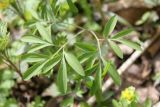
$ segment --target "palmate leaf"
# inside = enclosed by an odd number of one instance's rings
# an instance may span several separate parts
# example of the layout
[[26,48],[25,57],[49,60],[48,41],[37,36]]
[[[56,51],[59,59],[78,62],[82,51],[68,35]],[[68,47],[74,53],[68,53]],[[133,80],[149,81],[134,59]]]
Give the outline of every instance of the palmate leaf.
[[116,16],[112,16],[106,24],[104,29],[103,32],[103,36],[108,37],[113,31],[116,25],[117,21],[117,17]]
[[50,30],[48,30],[40,23],[36,23],[36,26],[42,38],[50,43],[52,43],[51,35],[49,31]]
[[58,73],[57,79],[57,83],[59,90],[62,94],[65,94],[67,91],[67,72],[66,63],[64,58],[63,56],[61,63]]
[[123,54],[121,50],[118,45],[114,42],[110,40],[108,40],[109,44],[112,49],[116,54],[116,55],[122,59],[123,59]]
[[86,76],[85,75],[84,71],[80,63],[76,57],[72,54],[67,52],[65,52],[65,57],[67,62],[74,71],[78,74],[82,76]]

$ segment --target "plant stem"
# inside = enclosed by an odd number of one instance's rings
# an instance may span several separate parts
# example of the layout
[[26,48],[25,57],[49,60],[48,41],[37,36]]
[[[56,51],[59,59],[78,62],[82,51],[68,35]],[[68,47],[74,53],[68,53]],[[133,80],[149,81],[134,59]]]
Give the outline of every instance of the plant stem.
[[23,81],[23,76],[21,72],[15,64],[10,60],[5,52],[4,51],[3,55],[1,55],[6,62],[9,62],[5,64],[8,64],[6,65],[13,67],[11,68],[15,69],[15,71],[21,78]]
[[21,72],[17,67],[11,60],[7,59],[6,61],[10,64],[10,66],[14,68],[17,73],[21,78],[23,81],[23,76]]
[[94,32],[89,30],[89,31],[95,38],[96,39],[98,48],[99,54],[100,59],[102,59],[101,49],[99,40],[97,36]]

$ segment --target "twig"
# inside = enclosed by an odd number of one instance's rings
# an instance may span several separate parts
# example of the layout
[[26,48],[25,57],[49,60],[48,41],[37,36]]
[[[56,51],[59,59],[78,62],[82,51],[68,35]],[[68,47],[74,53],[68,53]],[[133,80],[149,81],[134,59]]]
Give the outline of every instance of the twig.
[[[129,60],[127,60],[122,64],[118,70],[118,71],[120,75],[124,72],[125,72],[128,67],[135,62],[137,58],[139,58],[142,54],[143,53],[147,50],[147,49],[160,35],[160,28],[159,28],[156,35],[150,40],[148,40],[144,43],[143,50],[141,51],[136,51],[130,56],[131,57],[127,59]],[[103,85],[102,88],[102,92],[107,91],[105,90],[109,89],[109,87],[113,84],[113,80],[110,78],[107,80],[106,81]],[[89,105],[93,105],[96,100],[95,96],[90,97],[87,101],[87,102]]]
[[21,78],[23,81],[23,76],[21,72],[17,67],[11,60],[7,59],[5,60],[10,64],[7,64],[14,68],[17,73]]
[[99,40],[96,34],[92,31],[87,31],[89,32],[94,36],[97,42],[98,52],[99,50],[99,56],[101,60],[102,58],[101,49]]
[[[14,68],[17,73],[21,78],[23,81],[23,76],[21,72],[17,67],[9,58],[7,52],[4,52],[0,53],[0,58],[1,56],[5,64],[13,68],[13,70]],[[3,53],[3,54],[2,55],[2,53]]]

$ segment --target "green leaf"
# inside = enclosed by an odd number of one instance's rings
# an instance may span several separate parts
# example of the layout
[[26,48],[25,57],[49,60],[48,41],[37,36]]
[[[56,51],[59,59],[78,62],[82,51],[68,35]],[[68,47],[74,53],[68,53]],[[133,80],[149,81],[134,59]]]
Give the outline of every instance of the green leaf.
[[82,8],[85,15],[88,19],[88,21],[92,22],[90,21],[94,22],[92,20],[92,15],[93,13],[90,5],[87,0],[79,0],[79,2]]
[[115,94],[115,92],[113,91],[106,91],[108,92],[104,92],[103,95],[103,101],[111,100],[109,99],[112,98]]
[[86,75],[89,75],[87,76],[91,75],[95,70],[96,72],[96,70],[98,66],[98,64],[94,64],[96,65],[93,65],[93,67],[89,68],[86,70],[85,71]]
[[86,76],[85,79],[85,83],[88,88],[91,88],[93,84],[94,78],[93,76]]
[[48,43],[45,41],[44,41],[37,37],[33,36],[25,36],[20,39],[24,42],[33,43],[47,44],[50,44]]
[[67,92],[67,71],[65,59],[63,58],[61,62],[61,64],[58,72],[57,81],[58,88],[61,93],[64,94]]
[[133,29],[129,28],[131,29],[126,29],[119,32],[112,37],[112,39],[115,39],[123,37],[127,35],[133,31]]
[[103,72],[102,76],[104,77],[107,73],[110,67],[111,63],[110,60],[109,62],[106,62]]
[[78,60],[73,54],[65,52],[65,57],[68,63],[75,72],[82,76],[85,76],[85,74],[83,69],[79,61]]
[[[144,24],[146,21],[147,23],[147,21],[150,17],[152,14],[152,12],[148,11],[149,12],[145,12],[141,18],[142,19],[140,19],[134,24],[139,25]],[[143,0],[146,1],[153,1],[151,0]]]
[[87,53],[84,53],[78,57],[78,61],[79,60],[81,64],[87,61],[91,56],[91,55]]
[[109,69],[109,71],[108,71],[115,84],[120,85],[121,85],[121,79],[119,74],[117,70],[116,69],[115,65],[111,63]]
[[[131,104],[131,107],[143,107],[139,104],[136,103],[138,102],[131,102],[130,106]],[[146,107],[148,106],[143,106]]]
[[83,50],[86,51],[96,51],[97,50],[95,46],[88,43],[84,43],[76,42],[78,43],[74,44]]
[[40,19],[37,12],[35,11],[37,10],[31,9],[31,11],[30,11],[34,19],[35,17],[36,20],[40,20]]
[[148,97],[144,104],[144,107],[152,107],[152,102]]
[[98,92],[96,91],[101,91],[102,89],[102,80],[101,76],[102,78],[102,73],[101,66],[99,65],[97,70],[96,73],[95,79],[91,89],[91,94],[94,94]]
[[50,44],[39,44],[37,45],[36,45],[32,47],[28,50],[28,53],[32,53],[36,51],[44,48],[49,46],[53,46]]
[[89,105],[89,104],[85,102],[81,102],[80,105],[80,107],[92,107],[90,106]]
[[41,54],[35,53],[30,53],[22,55],[22,60],[25,60],[27,62],[37,62],[46,60],[47,56]]
[[97,57],[97,53],[96,53],[91,57],[89,58],[85,64],[86,64],[85,67],[87,69],[88,69],[92,68],[94,64],[96,61]]
[[73,107],[74,102],[74,98],[72,97],[64,99],[63,100],[61,104],[61,107]]
[[0,36],[6,36],[7,34],[7,23],[6,22],[0,21]]
[[72,1],[73,0],[67,0],[68,6],[69,4],[70,10],[74,13],[78,13],[78,9],[77,8]]
[[[93,60],[93,56],[97,53],[96,52],[92,53],[94,52],[87,52],[85,53],[84,53],[78,57],[78,61],[79,60],[81,64],[85,62],[90,60],[92,58]],[[87,64],[88,64],[88,63],[87,62]],[[86,66],[87,66],[87,65],[86,64]]]
[[60,60],[60,58],[61,57],[57,56],[51,59],[49,59],[49,60],[44,66],[42,70],[43,70],[43,73],[46,73],[50,70],[56,65],[57,65]]
[[117,21],[117,17],[116,16],[112,16],[106,24],[104,30],[103,31],[103,35],[106,37],[108,37],[113,31],[116,25]]
[[52,43],[51,35],[50,34],[49,30],[48,30],[43,26],[41,25],[43,24],[37,23],[36,22],[36,26],[42,38],[47,41],[51,43]]
[[116,107],[121,107],[119,103],[115,100],[112,100],[113,106]]
[[118,56],[122,59],[123,59],[123,54],[121,50],[118,45],[114,42],[110,40],[108,40],[109,44],[112,49],[116,54]]
[[101,65],[99,65],[99,67],[97,71],[95,79],[98,89],[99,90],[103,89],[102,88],[102,77],[101,79],[102,75]]
[[127,40],[122,39],[118,39],[117,41],[122,43],[123,44],[124,44],[136,50],[142,51],[140,50],[142,50],[138,43]]
[[52,29],[52,25],[53,24],[49,25],[48,26],[46,29],[48,33],[50,36],[51,38],[52,33],[52,31],[51,27]]
[[123,107],[128,107],[130,105],[127,100],[128,99],[121,99],[121,101],[119,102],[122,106],[123,104]]
[[99,103],[101,103],[103,98],[102,94],[102,90],[97,90],[95,94],[96,100],[99,106],[102,105]]
[[39,63],[37,63],[32,66],[31,67],[27,69],[27,72],[26,70],[23,76],[24,79],[27,80],[28,80],[34,76],[40,74],[41,71],[46,62],[41,63],[43,62]]

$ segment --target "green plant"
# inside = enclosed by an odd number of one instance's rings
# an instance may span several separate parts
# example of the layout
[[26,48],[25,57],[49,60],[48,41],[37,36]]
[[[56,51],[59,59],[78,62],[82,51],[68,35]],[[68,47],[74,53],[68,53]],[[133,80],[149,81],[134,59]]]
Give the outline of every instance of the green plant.
[[[50,77],[53,76],[54,71],[57,85],[61,95],[67,95],[74,94],[80,91],[82,87],[87,87],[90,91],[90,95],[96,95],[97,101],[101,101],[102,97],[102,88],[103,78],[108,74],[111,76],[116,85],[121,85],[121,79],[116,69],[116,66],[113,61],[105,57],[105,53],[103,53],[102,48],[104,46],[109,46],[119,58],[123,59],[123,54],[117,43],[121,43],[126,45],[132,48],[138,50],[142,50],[138,43],[125,39],[124,37],[134,30],[132,29],[126,29],[119,32],[115,34],[112,33],[116,25],[118,19],[116,15],[111,17],[106,24],[103,30],[98,34],[93,31],[75,24],[71,20],[70,24],[71,15],[74,15],[78,13],[78,9],[71,0],[64,1],[58,0],[50,0],[42,1],[44,0],[34,1],[30,0],[26,1],[14,0],[16,1],[12,1],[10,5],[19,17],[23,20],[21,24],[27,29],[27,33],[19,40],[24,42],[27,48],[23,55],[18,56],[19,60],[27,62],[31,66],[22,74],[18,67],[16,66],[7,54],[8,47],[2,43],[4,42],[8,45],[8,35],[7,38],[7,42],[3,39],[1,44],[4,46],[1,53],[2,58],[6,62],[26,81],[30,79],[35,76],[42,75]],[[26,4],[31,2],[37,5],[29,7],[28,8]],[[91,39],[85,42],[84,37],[86,34]],[[6,29],[6,25],[1,25],[2,27],[1,34]],[[76,85],[75,89],[70,87],[75,84]],[[10,34],[5,31],[5,35]],[[76,32],[75,29],[79,29]]]
[[121,92],[120,100],[119,101],[113,100],[112,101],[114,107],[151,107],[152,105],[152,101],[149,99],[148,99],[142,104],[140,104],[139,100],[138,96],[139,97],[135,90],[135,88],[131,86],[131,87],[126,88],[125,90]]
[[10,107],[11,106],[16,107],[17,103],[15,99],[13,98],[6,99],[8,98],[11,93],[11,88],[15,83],[13,79],[13,71],[9,70],[3,70],[5,71],[1,70],[0,69],[1,74],[0,72],[0,97],[1,95],[0,100],[0,107]]
[[[116,84],[120,85],[121,81],[113,63],[108,60],[107,62],[102,55],[101,50],[100,41],[96,34],[92,31],[85,29],[83,29],[72,37],[70,40],[60,38],[55,41],[59,41],[58,45],[54,44],[53,40],[51,36],[50,27],[46,28],[45,26],[38,22],[34,25],[36,25],[37,32],[37,36],[38,34],[42,37],[34,36],[24,36],[21,40],[24,42],[28,42],[32,44],[37,46],[29,50],[28,49],[29,53],[25,54],[25,60],[30,59],[33,63],[34,61],[34,65],[27,70],[24,74],[23,76],[25,80],[27,80],[36,75],[48,73],[53,67],[61,62],[60,67],[58,72],[57,83],[58,86],[61,92],[65,94],[67,93],[67,84],[70,80],[67,75],[67,74],[72,73],[70,74],[74,76],[75,80],[82,81],[88,76],[92,76],[90,75],[95,71],[96,74],[95,79],[92,86],[97,88],[94,88],[93,93],[100,92],[102,84],[102,73],[106,73],[108,71],[115,82]],[[118,46],[114,41],[119,42],[127,45],[137,50],[141,50],[140,46],[136,43],[123,39],[123,35],[124,36],[132,31],[131,29],[125,30],[122,31],[111,37],[110,35],[114,28],[116,24],[117,20],[116,16],[113,16],[108,22],[105,27],[104,29],[103,36],[104,34],[104,39],[110,46],[117,55],[121,58],[123,58],[123,54]],[[81,34],[81,36],[83,32],[88,32],[95,38],[97,42],[97,46],[91,44],[76,42],[72,45],[82,49],[80,56],[84,59],[85,57],[85,61],[77,60],[79,59],[75,56],[74,52],[69,52],[69,43],[74,39]],[[52,47],[55,51],[54,53],[50,50],[50,53],[44,53],[46,52],[40,53],[33,53],[33,51],[38,51],[34,49],[38,47],[40,47],[40,49]],[[91,63],[85,68],[81,65],[85,65],[85,62]],[[94,68],[95,70],[91,70]],[[73,71],[71,72],[68,71]],[[92,87],[91,90],[93,89]]]

